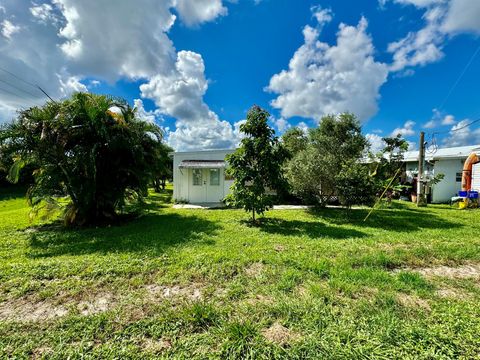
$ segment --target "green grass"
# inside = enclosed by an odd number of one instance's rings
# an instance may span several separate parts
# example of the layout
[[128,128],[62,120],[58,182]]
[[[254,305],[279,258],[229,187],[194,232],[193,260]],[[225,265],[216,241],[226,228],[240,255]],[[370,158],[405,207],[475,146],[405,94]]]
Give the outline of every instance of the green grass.
[[480,284],[478,276],[457,278],[423,275],[415,270],[443,265],[454,268],[467,264],[480,265],[480,211],[458,211],[447,206],[432,206],[420,210],[407,204],[394,203],[392,208],[375,211],[367,222],[362,222],[368,209],[305,211],[301,210],[269,211],[260,227],[251,227],[244,221],[249,215],[240,210],[174,210],[170,205],[171,189],[163,194],[150,196],[145,216],[118,226],[77,230],[63,229],[56,223],[29,222],[29,210],[21,193],[0,193],[0,358],[192,358],[311,359],[368,358],[443,359],[480,357]]

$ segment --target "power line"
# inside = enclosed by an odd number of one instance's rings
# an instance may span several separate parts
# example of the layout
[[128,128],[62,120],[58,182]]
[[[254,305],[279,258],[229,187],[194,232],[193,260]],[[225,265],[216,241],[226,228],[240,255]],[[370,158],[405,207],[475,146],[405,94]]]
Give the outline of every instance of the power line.
[[0,91],[14,96],[15,97],[22,100],[23,102],[32,103],[35,105],[37,105],[33,99],[31,99],[27,98],[22,95],[4,87],[1,87],[0,85]]
[[430,133],[433,135],[438,134],[443,134],[447,133],[454,132],[461,130],[474,124],[478,122],[480,122],[480,118],[473,121],[458,128],[445,131],[437,132]]
[[39,85],[35,84],[24,79],[10,71],[1,67],[0,66],[0,70],[10,75],[26,84],[30,85],[31,86],[40,91],[47,96],[47,98],[54,102],[56,101],[50,97]]
[[38,86],[16,75],[10,71],[5,69],[2,67],[0,67],[0,71],[1,70],[17,79],[35,88]]
[[477,54],[479,53],[480,49],[480,45],[479,45],[471,57],[458,77],[452,86],[444,99],[438,109],[441,110],[456,87],[465,74],[468,69],[472,63]]
[[35,98],[38,98],[38,95],[32,93],[15,85],[8,82],[2,79],[0,79],[0,82],[7,84],[9,86],[14,88],[31,96]]

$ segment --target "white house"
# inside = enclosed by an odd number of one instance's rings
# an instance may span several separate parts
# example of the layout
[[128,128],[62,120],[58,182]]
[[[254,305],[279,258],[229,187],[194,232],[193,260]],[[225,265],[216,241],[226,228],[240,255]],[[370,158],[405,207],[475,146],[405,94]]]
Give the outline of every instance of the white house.
[[[233,181],[225,176],[225,169],[227,165],[225,158],[227,154],[234,153],[233,149],[227,150],[214,150],[183,152],[174,152],[173,157],[173,177],[174,187],[173,196],[176,201],[184,201],[190,203],[219,203],[228,194]],[[434,153],[426,152],[425,172],[431,174],[444,174],[444,178],[437,184],[433,186],[431,193],[431,202],[436,203],[449,202],[452,197],[457,195],[461,188],[462,174],[464,163],[467,157],[473,152],[480,154],[480,145],[436,149]],[[407,178],[410,182],[418,172],[418,151],[405,152],[406,174]],[[480,188],[480,165],[474,165],[474,182]]]
[[228,193],[233,181],[225,176],[225,169],[227,165],[225,159],[226,155],[234,152],[236,150],[214,150],[183,152],[175,152],[173,155],[173,181],[174,185],[173,192],[173,198],[179,202],[184,201],[190,203],[219,203]]
[[[449,202],[452,197],[457,195],[461,188],[463,166],[466,159],[472,152],[480,153],[480,145],[467,146],[436,149],[435,153],[426,151],[425,157],[426,163],[426,172],[435,175],[440,174],[444,174],[444,179],[432,187],[431,200],[434,203],[438,203]],[[419,151],[410,151],[405,153],[406,174],[410,181],[418,172],[418,161]]]

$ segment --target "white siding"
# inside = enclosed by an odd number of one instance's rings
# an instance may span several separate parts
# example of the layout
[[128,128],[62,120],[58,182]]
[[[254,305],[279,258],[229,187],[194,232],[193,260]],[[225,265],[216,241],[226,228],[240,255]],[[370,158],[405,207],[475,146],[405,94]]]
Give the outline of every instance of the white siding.
[[[234,152],[234,150],[211,150],[207,151],[185,152],[176,152],[173,156],[173,198],[178,201],[184,201],[193,202],[191,197],[198,198],[198,194],[192,194],[192,191],[197,191],[197,189],[193,189],[192,169],[179,169],[179,164],[184,160],[225,160],[226,155]],[[209,202],[214,203],[219,202],[228,194],[233,181],[225,180],[224,168],[220,170],[220,185],[223,189],[208,192],[208,197],[205,202]],[[208,183],[208,168],[205,174]]]
[[434,186],[432,192],[432,202],[437,203],[442,203],[450,201],[451,197],[456,196],[461,189],[461,180],[457,182],[457,173],[462,173],[464,163],[465,159],[441,159],[435,162],[435,175],[444,174],[444,179]]
[[472,190],[479,191],[480,191],[480,163],[479,163],[472,165],[472,187],[471,185]]

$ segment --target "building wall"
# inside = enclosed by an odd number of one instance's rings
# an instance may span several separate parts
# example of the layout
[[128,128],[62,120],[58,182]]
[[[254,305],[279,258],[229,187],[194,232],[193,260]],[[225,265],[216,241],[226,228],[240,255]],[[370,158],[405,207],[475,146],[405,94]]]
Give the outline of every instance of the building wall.
[[[433,171],[434,175],[444,174],[444,179],[432,187],[431,201],[434,203],[444,203],[449,202],[452,197],[457,195],[459,190],[461,189],[461,175],[465,159],[456,158],[458,159],[439,159],[434,161],[434,166],[430,163],[426,163],[426,171],[430,172]],[[406,163],[406,170],[407,180],[410,181],[415,177],[418,171],[418,162],[410,161]],[[460,178],[456,177],[460,173]]]
[[[180,169],[179,164],[184,160],[225,160],[226,155],[234,152],[234,150],[212,150],[208,151],[184,152],[176,152],[173,156],[173,196],[174,200],[191,202],[192,193],[192,188],[191,184],[193,183],[192,174],[192,169],[185,169],[187,168]],[[225,176],[224,169],[221,169],[220,174],[220,185],[223,186],[223,191],[221,191],[221,198],[211,198],[207,199],[207,202],[218,202],[229,193],[233,181],[229,180],[225,180]]]
[[449,202],[452,197],[458,195],[458,191],[461,190],[461,175],[465,159],[458,159],[440,159],[435,162],[435,175],[444,174],[444,179],[437,184],[433,186],[432,193],[432,202],[439,203]]

